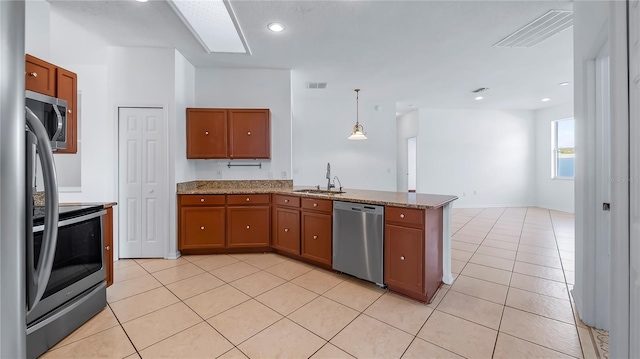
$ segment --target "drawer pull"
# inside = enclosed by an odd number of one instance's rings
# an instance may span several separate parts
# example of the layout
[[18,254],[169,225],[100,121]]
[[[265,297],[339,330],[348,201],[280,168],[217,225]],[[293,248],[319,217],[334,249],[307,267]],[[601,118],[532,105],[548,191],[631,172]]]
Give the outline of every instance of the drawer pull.
[[246,202],[249,202],[250,200],[250,199],[248,196],[246,199]]
[[250,226],[248,225],[247,224],[246,229],[250,229]]
[[249,137],[251,134],[250,130],[247,134],[248,134]]
[[288,232],[289,230],[290,229],[286,228],[285,227],[284,232]]
[[105,249],[105,250],[109,251],[110,250],[110,246],[106,246]]
[[206,228],[203,226],[201,226],[200,229],[203,230]]
[[318,238],[317,234],[316,236],[315,234],[313,237],[314,240]]
[[285,199],[284,202],[287,203],[290,201],[287,199]]
[[317,203],[313,203],[313,207],[317,207],[319,205]]
[[29,75],[36,78],[38,77],[38,73],[36,72],[32,72],[30,73],[29,74]]
[[405,215],[404,214],[400,214],[400,218],[404,219],[405,217]]
[[204,202],[205,200],[206,199],[202,198],[201,197],[200,202]]
[[207,131],[205,131],[205,135],[209,135],[209,132]]
[[404,258],[406,257],[402,256],[401,255],[400,260],[404,261],[406,259]]

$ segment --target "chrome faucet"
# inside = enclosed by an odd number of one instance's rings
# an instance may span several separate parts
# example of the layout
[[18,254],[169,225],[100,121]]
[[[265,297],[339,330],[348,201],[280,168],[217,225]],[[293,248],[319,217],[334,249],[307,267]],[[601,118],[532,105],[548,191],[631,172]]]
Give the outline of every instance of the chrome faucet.
[[327,191],[329,191],[332,189],[330,188],[335,188],[335,184],[333,184],[332,185],[331,180],[330,163],[327,164],[327,168],[326,179],[328,180],[327,187]]

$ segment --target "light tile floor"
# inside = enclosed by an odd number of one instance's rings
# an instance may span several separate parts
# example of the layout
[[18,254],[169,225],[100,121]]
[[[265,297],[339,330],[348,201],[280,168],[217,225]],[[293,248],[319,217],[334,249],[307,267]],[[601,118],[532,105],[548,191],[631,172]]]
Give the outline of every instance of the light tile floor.
[[432,303],[425,305],[381,289],[372,284],[317,268],[274,254],[252,254],[184,256],[176,260],[149,259],[121,260],[115,263],[115,282],[107,291],[108,307],[45,354],[46,358],[86,358],[101,357],[134,358],[406,358],[571,358],[596,358],[602,356],[594,344],[594,334],[577,318],[570,292],[573,282],[574,244],[574,216],[565,213],[536,208],[489,208],[485,209],[454,209],[452,216],[454,285],[443,285]]

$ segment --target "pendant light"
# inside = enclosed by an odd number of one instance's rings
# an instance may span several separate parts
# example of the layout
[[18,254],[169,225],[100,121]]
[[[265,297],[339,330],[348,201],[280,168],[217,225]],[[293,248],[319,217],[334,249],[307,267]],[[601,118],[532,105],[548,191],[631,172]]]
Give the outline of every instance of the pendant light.
[[358,108],[359,102],[359,96],[358,96],[360,89],[355,89],[356,95],[356,104],[357,102],[356,108],[357,112],[356,121],[353,131],[349,137],[347,138],[350,140],[363,140],[367,139],[366,134],[366,132],[364,132],[363,126],[359,124],[359,112]]

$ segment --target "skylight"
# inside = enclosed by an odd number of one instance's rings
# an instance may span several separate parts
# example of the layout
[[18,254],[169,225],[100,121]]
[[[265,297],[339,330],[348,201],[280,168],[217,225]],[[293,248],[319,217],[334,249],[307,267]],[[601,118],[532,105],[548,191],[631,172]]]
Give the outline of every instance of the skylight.
[[226,1],[220,0],[195,1],[191,0],[168,0],[169,4],[204,48],[208,52],[239,53],[250,53],[250,52],[231,6]]

